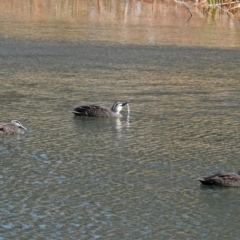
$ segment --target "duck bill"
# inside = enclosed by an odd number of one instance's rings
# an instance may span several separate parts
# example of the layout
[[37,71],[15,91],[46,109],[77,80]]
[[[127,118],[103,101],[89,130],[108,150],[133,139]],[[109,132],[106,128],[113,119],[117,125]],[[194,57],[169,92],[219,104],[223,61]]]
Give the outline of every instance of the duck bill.
[[27,128],[22,125],[21,128],[27,131]]
[[122,106],[124,106],[128,104],[128,102],[124,102],[123,104],[122,102]]

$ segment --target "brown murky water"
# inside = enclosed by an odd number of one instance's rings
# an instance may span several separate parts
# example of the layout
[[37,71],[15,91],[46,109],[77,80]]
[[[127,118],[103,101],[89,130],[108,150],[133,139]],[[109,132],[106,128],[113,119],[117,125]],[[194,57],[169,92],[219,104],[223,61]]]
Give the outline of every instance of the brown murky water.
[[[191,19],[183,6],[176,3],[164,1],[111,1],[0,1],[0,78],[1,122],[17,118],[30,130],[23,136],[0,138],[0,156],[1,160],[0,181],[0,239],[196,239],[239,238],[238,223],[238,211],[239,189],[200,187],[197,178],[219,171],[238,171],[240,142],[238,136],[240,115],[239,111],[240,97],[239,68],[240,60],[238,28],[239,22],[231,16],[219,15],[211,18],[189,3],[193,14]],[[131,115],[128,120],[126,107],[122,112],[124,116],[120,119],[88,118],[73,117],[70,111],[79,104],[98,103],[110,106],[116,101],[130,101]]]

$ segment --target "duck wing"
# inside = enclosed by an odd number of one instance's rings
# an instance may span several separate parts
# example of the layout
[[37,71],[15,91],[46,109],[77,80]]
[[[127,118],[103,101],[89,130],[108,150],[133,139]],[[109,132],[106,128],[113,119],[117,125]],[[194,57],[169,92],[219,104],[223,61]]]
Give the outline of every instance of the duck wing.
[[73,114],[81,116],[101,116],[106,117],[110,116],[111,110],[105,107],[97,105],[87,105],[85,106],[79,106],[72,111]]
[[19,129],[16,125],[9,123],[0,123],[0,133],[11,134],[21,133],[19,131]]

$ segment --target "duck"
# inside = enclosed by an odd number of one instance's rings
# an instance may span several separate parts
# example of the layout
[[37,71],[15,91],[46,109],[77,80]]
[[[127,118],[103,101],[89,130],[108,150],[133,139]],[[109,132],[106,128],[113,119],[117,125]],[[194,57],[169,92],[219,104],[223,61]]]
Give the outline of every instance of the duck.
[[87,105],[79,106],[74,109],[73,109],[72,113],[78,116],[82,116],[99,117],[122,117],[122,114],[121,116],[120,112],[124,106],[128,104],[128,102],[115,102],[112,106],[111,108],[103,107],[105,106],[95,105]]
[[213,175],[206,177],[202,178],[204,179],[199,179],[200,182],[204,185],[217,186],[234,187],[240,187],[240,171],[237,173],[217,173]]
[[23,134],[27,129],[27,128],[23,126],[20,122],[21,121],[16,120],[12,120],[8,123],[0,122],[0,134]]

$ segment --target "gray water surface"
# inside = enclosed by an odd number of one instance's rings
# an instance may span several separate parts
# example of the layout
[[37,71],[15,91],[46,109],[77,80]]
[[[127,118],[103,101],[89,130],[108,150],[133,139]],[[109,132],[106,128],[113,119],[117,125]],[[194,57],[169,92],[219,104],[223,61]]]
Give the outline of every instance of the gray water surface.
[[[240,195],[239,189],[225,188],[202,188],[196,179],[200,177],[220,171],[234,171],[239,169],[239,102],[239,51],[231,50],[153,46],[120,45],[97,43],[80,43],[29,41],[12,40],[11,42],[1,39],[0,49],[1,55],[0,59],[1,71],[0,75],[1,121],[17,118],[29,129],[25,135],[16,137],[1,137],[0,144],[1,170],[0,174],[1,192],[0,209],[1,213],[0,228],[1,239],[213,239],[221,237],[239,239],[238,220],[238,202]],[[123,117],[116,119],[74,117],[70,111],[79,104],[100,103],[110,107],[114,101],[126,101],[130,101],[131,115],[127,119],[127,107],[122,110]]]

